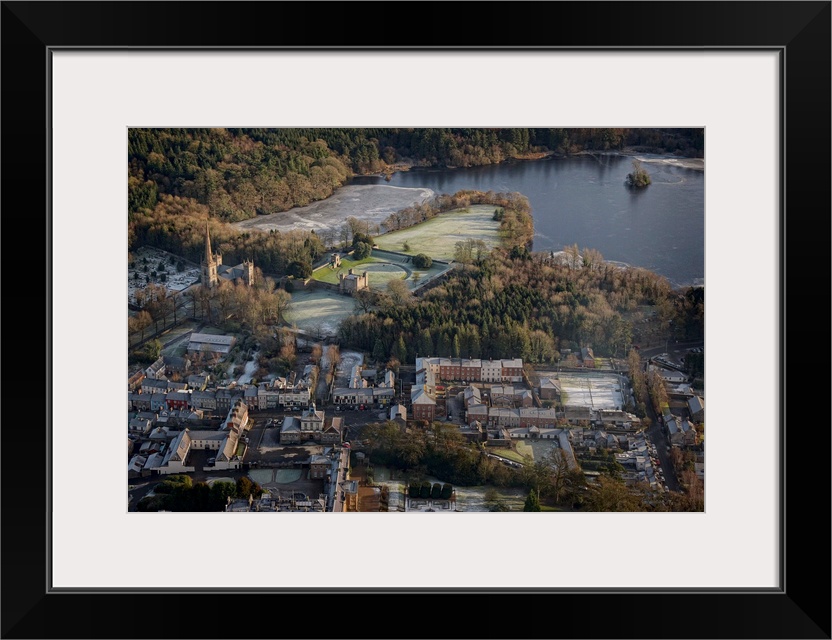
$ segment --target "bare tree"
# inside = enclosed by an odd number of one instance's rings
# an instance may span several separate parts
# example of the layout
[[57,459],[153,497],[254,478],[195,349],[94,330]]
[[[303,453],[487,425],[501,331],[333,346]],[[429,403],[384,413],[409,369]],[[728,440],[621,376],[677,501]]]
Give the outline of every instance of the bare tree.
[[582,263],[581,255],[577,243],[570,246],[565,246],[563,250],[565,255],[567,266],[574,270],[580,267]]
[[388,282],[387,287],[387,291],[391,299],[391,302],[398,307],[405,306],[411,303],[413,299],[413,295],[405,281],[397,278]]
[[327,360],[330,364],[334,371],[341,360],[340,350],[337,344],[332,344],[328,346],[327,353]]
[[216,298],[220,312],[220,322],[224,323],[230,314],[233,303],[233,298],[234,288],[232,284],[226,280],[220,279],[216,292]]
[[288,309],[291,303],[291,294],[283,289],[277,289],[270,295],[273,302],[274,315],[278,323],[284,319],[284,315]]
[[320,343],[315,343],[312,348],[310,356],[311,361],[316,365],[320,363],[320,360],[323,354],[323,350]]
[[354,292],[353,297],[362,313],[369,313],[372,308],[378,303],[378,296],[376,292],[368,288],[367,288]]

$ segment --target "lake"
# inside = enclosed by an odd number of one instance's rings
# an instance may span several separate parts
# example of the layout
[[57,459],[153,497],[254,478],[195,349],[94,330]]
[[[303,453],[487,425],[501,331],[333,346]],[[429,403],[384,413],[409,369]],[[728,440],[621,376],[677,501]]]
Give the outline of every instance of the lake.
[[646,268],[666,277],[675,286],[704,285],[704,171],[685,167],[674,158],[646,154],[640,156],[654,183],[642,190],[631,190],[624,186],[624,178],[632,169],[632,159],[624,156],[579,156],[507,163],[460,169],[415,169],[394,174],[389,182],[378,176],[364,176],[353,179],[350,185],[377,185],[413,189],[429,189],[437,193],[452,193],[465,189],[501,192],[517,191],[527,196],[531,203],[536,233],[533,242],[534,251],[561,251],[563,247],[578,244],[579,248],[592,248],[601,252],[605,259]]

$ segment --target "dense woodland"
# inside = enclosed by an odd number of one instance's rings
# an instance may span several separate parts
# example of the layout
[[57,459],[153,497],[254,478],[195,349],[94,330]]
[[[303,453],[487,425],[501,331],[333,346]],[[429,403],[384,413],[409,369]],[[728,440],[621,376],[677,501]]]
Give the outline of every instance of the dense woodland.
[[632,342],[633,328],[628,316],[642,304],[655,307],[661,327],[680,338],[691,339],[703,337],[704,305],[702,289],[690,289],[683,293],[673,291],[666,279],[642,268],[622,268],[605,262],[598,251],[571,247],[561,256],[529,252],[521,245],[478,251],[475,242],[458,244],[457,260],[462,263],[440,284],[416,298],[401,294],[366,294],[359,299],[363,313],[343,320],[339,336],[344,343],[382,357],[394,357],[400,362],[413,362],[417,356],[520,358],[532,363],[552,363],[560,357],[559,349],[592,346],[597,356],[625,357]]
[[[542,153],[573,154],[583,151],[633,149],[701,157],[704,147],[703,129],[421,129],[130,129],[128,133],[128,238],[130,250],[147,243],[197,260],[206,221],[212,220],[212,234],[232,265],[251,257],[268,273],[281,273],[295,260],[314,261],[321,255],[322,241],[310,232],[276,233],[266,241],[223,224],[283,211],[328,197],[354,175],[385,171],[400,165],[462,167],[496,163]],[[391,222],[389,229],[402,227]]]

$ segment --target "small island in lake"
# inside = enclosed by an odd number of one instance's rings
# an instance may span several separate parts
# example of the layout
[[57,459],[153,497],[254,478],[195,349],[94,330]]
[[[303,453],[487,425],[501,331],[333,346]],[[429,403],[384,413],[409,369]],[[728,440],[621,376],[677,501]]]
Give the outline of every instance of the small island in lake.
[[644,188],[651,184],[651,179],[649,173],[643,168],[642,163],[635,158],[632,163],[633,165],[633,171],[626,176],[625,183],[628,187],[637,188]]

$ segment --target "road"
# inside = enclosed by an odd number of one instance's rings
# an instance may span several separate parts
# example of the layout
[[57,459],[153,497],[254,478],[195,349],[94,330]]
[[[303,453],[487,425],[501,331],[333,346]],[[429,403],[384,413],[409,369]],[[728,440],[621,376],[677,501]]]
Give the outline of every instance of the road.
[[136,507],[139,501],[154,489],[155,486],[166,478],[158,477],[136,478],[128,480],[128,493],[131,498],[128,504],[128,512],[133,512],[138,511]]
[[671,491],[681,491],[681,487],[677,479],[674,468],[667,450],[668,441],[662,430],[662,426],[652,407],[652,402],[647,402],[647,414],[651,421],[650,425],[646,431],[646,435],[650,442],[655,444],[661,468],[665,479],[665,483]]
[[666,353],[672,354],[676,353],[681,355],[693,348],[704,347],[704,343],[701,339],[696,341],[689,341],[681,342],[667,341],[660,345],[647,348],[641,348],[639,352],[643,361],[653,357]]

